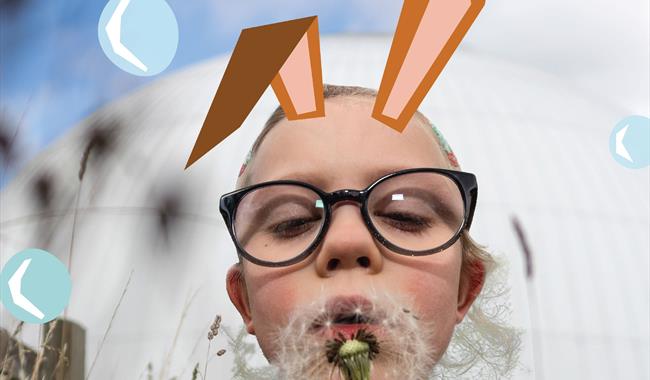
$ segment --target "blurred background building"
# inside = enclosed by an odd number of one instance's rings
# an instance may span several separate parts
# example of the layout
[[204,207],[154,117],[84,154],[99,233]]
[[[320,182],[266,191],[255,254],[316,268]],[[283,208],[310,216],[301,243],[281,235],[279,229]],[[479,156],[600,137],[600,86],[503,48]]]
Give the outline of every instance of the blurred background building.
[[[94,378],[139,378],[150,363],[156,373],[189,378],[194,363],[205,360],[207,328],[216,313],[223,316],[222,324],[236,331],[242,323],[225,292],[225,271],[237,258],[218,210],[218,196],[233,189],[243,157],[278,101],[268,89],[242,127],[186,172],[183,168],[229,58],[227,54],[241,28],[318,13],[321,26],[324,82],[378,87],[401,4],[386,4],[386,9],[366,2],[300,5],[285,1],[252,9],[216,2],[214,13],[201,12],[208,2],[193,6],[170,2],[179,19],[181,43],[170,73],[151,79],[135,78],[111,66],[96,42],[96,22],[103,3],[3,0],[2,5],[2,105],[6,138],[0,211],[0,265],[22,248],[44,247],[66,262],[72,250],[73,293],[67,315],[87,328],[87,369],[98,347],[130,272],[134,273],[95,369]],[[614,124],[631,113],[648,114],[648,36],[647,3],[629,1],[629,9],[598,1],[579,6],[552,1],[542,6],[490,3],[421,106],[421,110],[441,129],[456,153],[463,169],[477,174],[481,191],[473,229],[475,238],[509,263],[513,323],[526,331],[519,379],[646,379],[650,377],[650,199],[650,170],[626,170],[611,158],[607,143]],[[533,273],[526,274],[526,261],[511,218],[520,220],[532,252]],[[209,377],[228,378],[233,358],[229,353],[210,362]],[[36,346],[38,327],[26,326],[22,339]],[[1,326],[11,331],[16,323],[3,307]],[[223,335],[211,346],[227,348]],[[78,58],[69,52],[79,48]]]

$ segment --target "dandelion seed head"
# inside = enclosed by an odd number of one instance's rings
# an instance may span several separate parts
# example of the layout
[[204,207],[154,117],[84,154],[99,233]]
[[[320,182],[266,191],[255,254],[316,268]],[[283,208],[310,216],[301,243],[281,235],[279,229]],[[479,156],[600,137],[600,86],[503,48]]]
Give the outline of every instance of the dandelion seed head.
[[370,305],[357,303],[354,299],[349,303],[334,307],[327,303],[332,299],[324,294],[310,304],[295,309],[288,319],[287,323],[277,329],[273,341],[278,342],[273,357],[268,360],[277,367],[286,379],[327,378],[333,370],[332,363],[328,362],[326,345],[329,340],[314,329],[314,321],[325,330],[332,328],[336,323],[337,313],[344,309],[351,313],[373,320],[382,328],[382,332],[376,338],[379,345],[379,352],[372,362],[372,379],[394,378],[393,369],[400,373],[400,379],[426,379],[431,372],[436,360],[440,355],[440,349],[432,346],[433,336],[437,330],[431,323],[423,320],[418,321],[402,311],[404,307],[415,310],[414,305],[402,297],[397,297],[389,293],[373,290],[363,296],[371,301]]
[[[479,297],[470,309],[463,321],[455,327],[451,341],[447,347],[432,347],[430,343],[439,330],[429,321],[429,317],[413,306],[415,302],[401,294],[397,297],[393,294],[378,290],[370,277],[364,295],[371,303],[371,308],[361,307],[362,315],[374,316],[386,333],[377,337],[381,348],[371,365],[372,379],[445,379],[468,378],[484,379],[507,378],[516,370],[520,368],[518,362],[521,342],[520,331],[511,327],[507,321],[510,312],[509,305],[503,297],[508,295],[504,268],[499,266],[488,277]],[[335,323],[334,315],[326,308],[328,296],[322,284],[321,291],[313,303],[294,309],[287,322],[278,327],[275,336],[269,337],[278,345],[265,354],[271,365],[264,369],[273,375],[269,377],[249,377],[253,380],[286,379],[320,379],[341,380],[340,374],[324,354],[326,340],[318,339],[309,329],[311,321],[318,320],[327,328]],[[239,350],[234,349],[232,354],[237,355]],[[247,367],[243,361],[239,366]],[[359,305],[353,304],[353,311]]]

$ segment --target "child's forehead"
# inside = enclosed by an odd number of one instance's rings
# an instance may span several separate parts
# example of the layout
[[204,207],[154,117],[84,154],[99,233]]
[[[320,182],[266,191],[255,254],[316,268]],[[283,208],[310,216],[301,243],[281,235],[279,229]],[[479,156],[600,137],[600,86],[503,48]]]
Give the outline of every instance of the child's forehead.
[[[416,128],[424,129],[427,133],[433,136],[435,142],[449,160],[451,167],[459,170],[460,168],[453,152],[450,146],[440,131],[423,113],[417,110],[408,126],[416,125]],[[374,96],[366,95],[345,95],[332,98],[327,99],[326,103],[333,103],[341,105],[343,109],[346,108],[346,112],[359,112],[365,115],[368,107],[372,108],[376,99]]]
[[[252,166],[259,166],[254,162],[260,155],[260,151],[264,150],[264,161],[280,154],[287,154],[287,148],[295,145],[306,146],[314,145],[322,147],[329,142],[328,151],[315,151],[323,160],[341,155],[341,160],[359,157],[365,152],[367,156],[377,156],[380,162],[385,151],[392,150],[392,144],[397,143],[404,149],[405,143],[416,145],[429,157],[436,156],[435,162],[443,161],[436,166],[459,169],[456,159],[448,144],[438,129],[418,112],[405,131],[401,134],[369,117],[373,99],[369,97],[347,97],[343,99],[328,99],[330,113],[324,118],[295,122],[284,119],[271,127],[263,140],[274,140],[274,143],[259,142],[256,151],[249,150],[241,167],[237,183],[239,188],[252,183],[251,176]],[[288,166],[296,166],[296,161],[285,160],[282,164]],[[374,151],[368,149],[368,145],[374,145],[382,147]],[[426,136],[421,132],[425,130]],[[421,149],[425,144],[425,150]],[[409,146],[408,151],[413,150]]]

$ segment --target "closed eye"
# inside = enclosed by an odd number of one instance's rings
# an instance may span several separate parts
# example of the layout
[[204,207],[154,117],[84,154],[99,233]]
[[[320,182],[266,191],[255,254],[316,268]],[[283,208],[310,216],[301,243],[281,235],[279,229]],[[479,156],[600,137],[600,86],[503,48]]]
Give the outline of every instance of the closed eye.
[[379,217],[386,223],[392,227],[403,231],[415,233],[421,233],[432,226],[432,220],[417,215],[397,212],[393,212],[391,213],[375,214]]
[[275,237],[282,240],[290,239],[296,237],[309,231],[321,220],[321,216],[309,218],[297,218],[291,219],[281,222],[269,227],[269,232]]

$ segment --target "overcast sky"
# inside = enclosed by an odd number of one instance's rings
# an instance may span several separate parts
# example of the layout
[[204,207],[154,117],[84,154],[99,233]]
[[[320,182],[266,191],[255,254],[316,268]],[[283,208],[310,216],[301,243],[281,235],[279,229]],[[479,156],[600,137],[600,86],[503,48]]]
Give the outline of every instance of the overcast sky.
[[[345,32],[374,32],[393,33],[402,3],[396,0],[328,0],[312,1],[278,0],[273,1],[175,0],[168,1],[179,21],[180,39],[177,55],[167,71],[154,78],[138,78],[123,72],[111,64],[100,49],[97,39],[97,21],[106,2],[93,0],[0,0],[0,75],[0,91],[2,116],[14,129],[19,120],[23,120],[19,135],[24,161],[36,154],[68,129],[103,104],[156,78],[196,62],[231,51],[242,28],[318,14],[321,34]],[[487,0],[486,6],[464,41],[463,47],[477,50],[555,74],[569,86],[577,88],[589,96],[614,105],[630,114],[650,115],[650,55],[649,2],[645,0],[623,0],[615,2],[602,0],[542,1]]]

